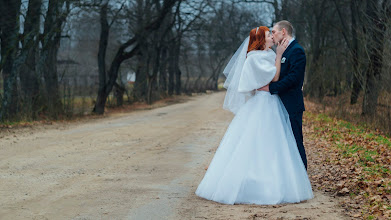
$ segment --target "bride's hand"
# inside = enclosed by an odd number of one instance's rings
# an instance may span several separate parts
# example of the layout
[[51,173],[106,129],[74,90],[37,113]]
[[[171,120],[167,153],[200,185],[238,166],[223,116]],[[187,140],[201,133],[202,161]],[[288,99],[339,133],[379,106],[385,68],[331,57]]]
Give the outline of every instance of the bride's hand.
[[277,43],[276,54],[278,55],[282,55],[288,46],[289,42],[285,37],[282,41]]

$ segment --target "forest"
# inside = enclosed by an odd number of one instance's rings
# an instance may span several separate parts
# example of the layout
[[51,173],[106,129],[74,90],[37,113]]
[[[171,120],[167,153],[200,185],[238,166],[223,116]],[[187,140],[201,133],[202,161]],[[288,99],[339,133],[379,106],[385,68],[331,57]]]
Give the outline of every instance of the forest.
[[4,123],[47,119],[54,120],[86,114],[104,114],[107,107],[143,102],[150,104],[158,100],[177,95],[221,90],[224,79],[222,71],[232,55],[252,28],[263,25],[270,27],[279,20],[288,20],[293,24],[295,38],[306,50],[307,62],[303,91],[307,99],[318,103],[333,114],[346,119],[366,122],[376,128],[391,134],[391,63],[386,60],[391,54],[391,0],[244,0],[40,0],[0,0],[0,38],[1,42],[0,81],[0,121]]

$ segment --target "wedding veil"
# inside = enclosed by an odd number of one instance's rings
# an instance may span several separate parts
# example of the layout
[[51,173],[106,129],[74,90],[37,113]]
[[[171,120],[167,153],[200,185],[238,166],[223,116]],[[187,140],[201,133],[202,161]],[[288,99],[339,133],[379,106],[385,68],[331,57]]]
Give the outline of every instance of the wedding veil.
[[249,37],[247,37],[232,57],[229,62],[225,68],[223,72],[226,77],[226,82],[225,80],[224,86],[227,90],[223,106],[223,108],[232,112],[236,114],[239,109],[246,101],[252,94],[249,92],[238,92],[238,88],[241,74],[246,58],[249,41]]

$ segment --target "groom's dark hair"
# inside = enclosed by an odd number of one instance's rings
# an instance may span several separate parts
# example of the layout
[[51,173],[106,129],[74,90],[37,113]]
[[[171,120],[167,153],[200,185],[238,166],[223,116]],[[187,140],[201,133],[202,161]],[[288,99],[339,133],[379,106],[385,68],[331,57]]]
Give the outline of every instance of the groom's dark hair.
[[278,22],[274,25],[277,25],[280,31],[284,28],[285,28],[288,34],[288,35],[293,36],[293,28],[292,24],[288,21],[287,20],[283,20]]

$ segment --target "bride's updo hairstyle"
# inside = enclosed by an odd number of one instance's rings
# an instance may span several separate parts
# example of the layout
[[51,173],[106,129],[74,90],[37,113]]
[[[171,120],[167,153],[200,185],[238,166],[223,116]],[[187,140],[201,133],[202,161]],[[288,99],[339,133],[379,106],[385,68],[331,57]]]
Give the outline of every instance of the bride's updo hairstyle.
[[254,50],[264,50],[265,48],[266,39],[265,38],[265,32],[270,30],[269,29],[269,28],[265,26],[260,26],[259,28],[255,28],[250,31],[249,42],[247,53]]

